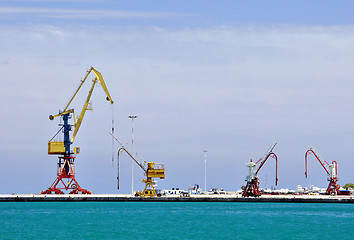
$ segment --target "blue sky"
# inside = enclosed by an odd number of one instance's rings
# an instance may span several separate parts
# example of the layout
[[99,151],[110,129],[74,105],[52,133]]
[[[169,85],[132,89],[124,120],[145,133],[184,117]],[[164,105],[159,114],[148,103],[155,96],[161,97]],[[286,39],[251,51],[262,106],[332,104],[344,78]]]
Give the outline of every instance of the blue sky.
[[[131,123],[127,116],[136,113],[135,147],[146,160],[165,163],[166,179],[158,182],[159,188],[181,187],[185,189],[197,182],[204,186],[204,149],[208,149],[208,187],[223,187],[227,190],[238,190],[243,183],[248,171],[245,165],[251,158],[258,159],[274,142],[278,142],[275,151],[279,159],[279,187],[295,188],[299,184],[306,186],[310,183],[304,177],[304,153],[313,144],[327,161],[337,160],[339,167],[339,184],[352,182],[354,132],[352,106],[354,42],[353,3],[349,1],[298,1],[294,2],[276,1],[186,1],[174,2],[160,1],[0,1],[0,69],[2,73],[2,87],[0,91],[0,103],[2,120],[0,145],[2,168],[7,170],[0,177],[0,181],[8,183],[0,186],[0,193],[37,193],[47,188],[53,181],[56,173],[56,158],[47,154],[47,141],[57,132],[57,123],[48,120],[48,116],[63,108],[87,69],[92,66],[101,71],[114,101],[116,128],[126,140],[130,141]],[[87,113],[75,143],[82,150],[77,159],[77,177],[80,184],[96,193],[130,193],[130,163],[128,158],[121,158],[121,191],[116,191],[116,165],[111,163],[111,139],[108,134],[111,120],[111,110],[104,98],[103,88],[97,88],[93,95],[94,112]],[[318,163],[313,162],[310,170],[312,184],[322,187],[327,187],[326,175]],[[269,161],[260,172],[261,186],[274,186],[274,162]],[[141,188],[142,172],[135,167],[136,191]],[[83,105],[84,91],[75,104],[76,113]]]
[[[76,21],[83,24],[106,25],[118,24],[146,26],[150,24],[155,24],[160,26],[179,27],[199,27],[224,25],[251,24],[273,24],[328,25],[342,24],[347,25],[353,23],[352,11],[353,7],[352,1],[341,1],[337,2],[331,1],[259,1],[222,1],[217,3],[211,0],[203,1],[108,1],[1,1],[3,19],[10,16],[12,20],[8,24],[32,22],[32,23],[57,24],[71,24]],[[114,18],[108,13],[94,19],[95,13],[90,16],[89,12],[84,20],[81,14],[72,14],[72,11],[81,12],[90,11],[144,13],[163,13],[166,17],[163,21],[158,17],[124,17],[116,15]],[[47,15],[44,10],[56,10],[63,13],[62,15]],[[6,14],[6,8],[11,9],[10,13]],[[26,13],[20,12],[26,8]]]

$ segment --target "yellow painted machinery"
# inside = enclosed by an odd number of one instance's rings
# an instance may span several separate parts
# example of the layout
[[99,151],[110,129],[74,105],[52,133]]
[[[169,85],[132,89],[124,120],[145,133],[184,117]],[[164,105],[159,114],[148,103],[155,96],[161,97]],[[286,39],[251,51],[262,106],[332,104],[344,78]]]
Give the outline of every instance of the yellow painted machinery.
[[118,188],[119,190],[119,158],[122,151],[126,152],[139,167],[143,170],[146,177],[146,179],[143,179],[142,182],[145,183],[145,187],[143,191],[137,191],[135,195],[137,196],[146,197],[154,197],[158,196],[155,189],[155,183],[154,178],[164,179],[165,177],[165,169],[163,164],[161,163],[146,162],[146,161],[141,162],[136,159],[138,158],[134,156],[130,151],[126,149],[122,143],[112,134],[111,134],[114,139],[122,146],[118,151]]

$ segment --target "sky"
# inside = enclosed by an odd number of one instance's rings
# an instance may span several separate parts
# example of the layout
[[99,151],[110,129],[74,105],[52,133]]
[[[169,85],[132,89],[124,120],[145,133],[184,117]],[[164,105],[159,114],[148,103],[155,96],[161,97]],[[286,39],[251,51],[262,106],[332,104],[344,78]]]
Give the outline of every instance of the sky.
[[[63,109],[86,72],[91,66],[100,71],[115,103],[113,107],[106,101],[102,87],[96,87],[92,97],[94,112],[87,112],[73,145],[82,148],[76,159],[76,178],[81,186],[96,193],[131,193],[131,161],[125,154],[120,157],[120,190],[117,189],[117,142],[113,147],[109,133],[113,115],[116,131],[123,142],[131,142],[132,123],[128,115],[137,115],[134,124],[134,148],[145,160],[165,164],[166,179],[157,181],[157,189],[169,189],[175,187],[186,189],[197,183],[204,187],[204,150],[208,150],[207,157],[207,188],[223,188],[229,191],[236,191],[244,184],[248,171],[246,164],[250,159],[257,160],[277,141],[274,151],[278,158],[278,188],[295,189],[297,185],[327,187],[328,183],[326,174],[314,157],[310,157],[309,179],[305,179],[304,154],[312,145],[327,162],[337,161],[340,186],[353,181],[354,135],[353,119],[354,57],[354,3],[350,1],[183,1],[87,1],[81,0],[67,1],[17,0],[0,2],[0,69],[2,74],[0,93],[1,121],[0,160],[3,171],[0,177],[0,193],[37,193],[48,188],[56,177],[56,156],[47,155],[47,142],[57,133],[59,120],[49,121],[48,116]],[[275,160],[270,158],[259,172],[261,187],[275,187]],[[88,81],[72,105],[77,115],[81,110],[90,84]],[[142,190],[143,171],[134,165],[134,190]]]

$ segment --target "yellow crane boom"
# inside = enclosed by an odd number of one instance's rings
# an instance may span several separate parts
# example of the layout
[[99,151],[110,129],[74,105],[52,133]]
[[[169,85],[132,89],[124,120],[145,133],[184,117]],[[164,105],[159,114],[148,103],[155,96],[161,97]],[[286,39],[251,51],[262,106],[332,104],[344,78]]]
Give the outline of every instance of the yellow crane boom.
[[68,108],[75,97],[81,88],[84,83],[91,72],[92,71],[95,73],[96,77],[100,83],[107,96],[107,100],[111,102],[112,105],[114,103],[109,93],[102,76],[100,72],[99,72],[95,69],[92,66],[87,72],[87,73],[83,80],[81,80],[81,82],[79,86],[70,100],[63,111],[65,112]]

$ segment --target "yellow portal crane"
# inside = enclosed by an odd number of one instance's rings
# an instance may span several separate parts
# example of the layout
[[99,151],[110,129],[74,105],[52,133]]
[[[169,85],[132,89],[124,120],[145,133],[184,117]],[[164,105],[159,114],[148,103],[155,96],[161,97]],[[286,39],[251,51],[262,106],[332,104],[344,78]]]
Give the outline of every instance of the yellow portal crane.
[[[75,154],[79,154],[79,148],[74,148],[73,153],[70,148],[73,143],[82,123],[85,114],[88,109],[92,111],[92,107],[89,107],[89,102],[95,86],[99,81],[107,96],[106,98],[112,105],[113,102],[100,72],[91,67],[75,92],[63,111],[58,114],[49,116],[49,119],[52,120],[57,117],[61,117],[63,121],[62,127],[48,143],[48,154],[53,155],[60,155],[58,158],[58,166],[57,177],[53,184],[45,191],[41,194],[49,194],[53,193],[58,194],[63,194],[63,190],[73,189],[70,193],[76,194],[81,192],[83,194],[88,194],[92,193],[85,189],[81,188],[75,178]],[[68,109],[71,103],[92,71],[93,71],[96,77],[91,81],[93,82],[81,112],[77,120],[75,117],[74,109]],[[70,140],[70,132],[72,129],[72,125],[68,123],[72,113],[74,120],[74,131]],[[52,141],[59,134],[61,129],[64,136],[64,141]],[[57,187],[60,182],[63,186],[61,187]],[[112,130],[113,132],[113,125]]]
[[[165,177],[165,172],[164,165],[161,163],[146,162],[144,160],[143,163],[137,160],[137,159],[130,151],[126,149],[122,143],[112,134],[111,134],[114,139],[122,146],[118,151],[118,163],[119,161],[119,157],[121,153],[121,152],[125,151],[139,167],[143,170],[146,177],[147,178],[142,180],[143,183],[146,183],[145,187],[143,191],[138,191],[136,192],[136,196],[147,197],[156,197],[157,195],[154,184],[155,184],[153,178],[157,178],[164,179]],[[119,182],[119,168],[118,170],[118,176],[117,178]]]

